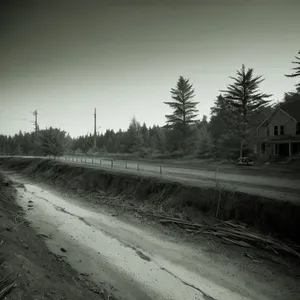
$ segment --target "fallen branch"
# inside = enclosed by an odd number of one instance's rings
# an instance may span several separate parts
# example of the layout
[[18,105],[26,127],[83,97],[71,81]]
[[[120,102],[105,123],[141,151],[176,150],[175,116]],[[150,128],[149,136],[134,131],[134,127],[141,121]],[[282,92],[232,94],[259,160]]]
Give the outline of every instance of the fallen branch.
[[4,299],[6,298],[6,294],[7,295],[15,288],[16,284],[17,283],[13,282],[9,284],[0,290],[0,299]]
[[223,240],[232,244],[248,248],[256,246],[263,249],[272,251],[279,255],[278,251],[288,253],[300,258],[300,253],[296,250],[300,250],[300,246],[290,242],[285,243],[275,238],[261,234],[252,230],[244,225],[235,223],[231,221],[223,221],[214,218],[214,223],[210,224],[206,222],[199,223],[195,223],[178,218],[175,218],[159,212],[148,212],[138,207],[124,204],[116,203],[116,201],[110,202],[116,198],[111,197],[108,201],[115,207],[119,207],[123,210],[125,209],[138,212],[142,214],[150,217],[159,219],[159,222],[164,224],[171,223],[180,226],[192,235],[200,233],[217,236]]
[[265,236],[259,233],[253,232],[241,225],[237,224],[227,221],[221,221],[218,223],[210,225],[206,223],[206,224],[193,223],[191,222],[169,217],[164,217],[159,221],[162,223],[174,223],[188,231],[194,233],[192,234],[199,233],[208,234],[216,236],[233,244],[238,245],[244,247],[253,247],[253,245],[258,246],[265,249],[271,249],[273,252],[278,253],[278,251],[289,253],[299,258],[300,258],[300,253],[295,249],[299,249],[299,246],[292,244],[288,245],[283,243],[283,242],[271,237]]
[[222,239],[234,244],[244,247],[247,247],[252,248],[252,246],[250,244],[243,241],[239,241],[230,239],[226,237],[222,237]]

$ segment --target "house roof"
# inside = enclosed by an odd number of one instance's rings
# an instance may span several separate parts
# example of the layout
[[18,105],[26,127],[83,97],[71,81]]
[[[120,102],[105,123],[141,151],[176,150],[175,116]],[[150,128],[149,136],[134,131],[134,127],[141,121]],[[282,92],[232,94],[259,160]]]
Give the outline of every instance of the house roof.
[[276,108],[270,115],[270,116],[260,123],[256,129],[257,130],[262,126],[266,124],[267,124],[267,123],[273,116],[278,110],[278,108]]
[[290,116],[297,121],[300,121],[300,94],[298,99],[298,97],[290,101],[282,103],[277,107],[271,115],[262,122],[260,124],[256,129],[256,130],[258,129],[269,121],[278,110],[279,109],[283,110],[286,113]]
[[299,99],[289,102],[284,103],[280,105],[280,108],[283,110],[297,121],[300,121],[300,97],[299,95]]

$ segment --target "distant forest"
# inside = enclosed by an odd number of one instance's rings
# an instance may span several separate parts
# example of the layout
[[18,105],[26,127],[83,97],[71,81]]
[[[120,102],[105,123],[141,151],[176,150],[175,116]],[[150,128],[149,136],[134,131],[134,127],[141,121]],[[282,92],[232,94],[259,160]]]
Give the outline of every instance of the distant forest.
[[[177,82],[170,92],[170,101],[163,102],[170,108],[170,114],[166,116],[166,123],[164,127],[155,126],[149,127],[144,123],[140,123],[134,116],[126,131],[107,130],[104,134],[96,135],[96,147],[94,147],[94,135],[88,135],[71,138],[68,133],[58,128],[48,128],[39,130],[35,132],[20,132],[12,136],[0,135],[0,153],[6,155],[80,155],[97,156],[115,153],[129,155],[142,158],[177,158],[181,157],[198,158],[211,158],[215,157],[230,158],[236,158],[240,156],[253,155],[253,146],[255,142],[255,136],[257,126],[271,114],[279,103],[271,104],[272,95],[263,93],[260,89],[260,83],[265,79],[261,76],[255,75],[254,70],[243,65],[241,69],[236,71],[236,77],[230,77],[231,81],[226,90],[220,92],[211,108],[211,116],[210,120],[205,116],[199,121],[198,102],[194,101],[196,93],[190,80],[180,76]],[[300,101],[300,81],[296,86],[296,91],[286,92],[283,101]],[[291,77],[300,77],[300,58],[296,56],[293,62],[292,74],[282,76]]]

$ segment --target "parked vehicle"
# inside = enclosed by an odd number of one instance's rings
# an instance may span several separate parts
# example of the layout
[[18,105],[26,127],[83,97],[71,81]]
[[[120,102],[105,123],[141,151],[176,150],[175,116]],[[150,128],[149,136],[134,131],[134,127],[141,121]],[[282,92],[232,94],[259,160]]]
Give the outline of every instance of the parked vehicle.
[[238,157],[237,164],[237,165],[241,165],[252,166],[253,164],[253,160],[251,158],[247,157],[240,157],[239,159]]

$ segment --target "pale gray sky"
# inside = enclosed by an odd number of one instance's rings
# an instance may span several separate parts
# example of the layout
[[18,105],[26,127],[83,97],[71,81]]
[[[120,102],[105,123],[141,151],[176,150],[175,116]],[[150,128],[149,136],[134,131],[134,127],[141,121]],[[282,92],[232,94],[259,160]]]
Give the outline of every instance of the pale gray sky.
[[163,125],[169,109],[163,102],[170,100],[170,91],[181,75],[190,79],[194,86],[201,116],[208,115],[216,97],[231,81],[228,76],[234,76],[243,63],[248,67],[253,67],[256,75],[264,75],[266,79],[261,88],[263,92],[274,94],[274,99],[281,99],[284,92],[293,90],[296,79],[284,77],[292,67],[291,61],[300,49],[299,37],[300,27],[299,13],[300,1],[279,0],[241,1],[222,0],[148,1],[74,1],[61,5],[61,1],[51,1],[54,5],[46,5],[48,1],[3,1],[14,5],[0,7],[0,99],[1,103],[0,118],[0,133],[13,134],[20,130],[31,131],[34,125],[28,121],[35,119],[32,113],[37,108],[40,128],[51,126],[60,127],[74,136],[93,131],[93,111],[97,107],[97,121],[102,130],[110,128],[115,130],[127,128],[133,115],[141,122],[145,121],[149,125]]

